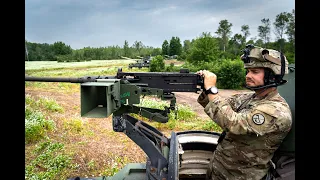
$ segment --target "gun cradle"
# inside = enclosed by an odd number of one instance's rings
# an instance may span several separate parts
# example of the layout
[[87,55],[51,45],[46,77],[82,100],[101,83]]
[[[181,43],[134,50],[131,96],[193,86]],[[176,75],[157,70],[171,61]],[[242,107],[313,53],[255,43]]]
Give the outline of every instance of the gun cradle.
[[156,129],[148,124],[138,120],[133,117],[129,115],[113,115],[113,127],[115,132],[123,132],[133,141],[142,148],[142,149],[147,155],[147,161],[148,165],[146,170],[156,179],[160,179],[167,178],[168,174],[168,168],[169,144],[170,146],[169,140],[166,136]]

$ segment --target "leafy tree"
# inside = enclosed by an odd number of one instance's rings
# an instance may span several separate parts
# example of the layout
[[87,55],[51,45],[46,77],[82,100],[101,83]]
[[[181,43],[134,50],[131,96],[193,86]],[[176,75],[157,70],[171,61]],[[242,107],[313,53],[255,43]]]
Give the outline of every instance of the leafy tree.
[[240,33],[239,35],[238,33],[234,35],[229,42],[229,44],[231,48],[230,47],[230,52],[234,54],[235,56],[234,55],[233,59],[236,59],[237,55],[240,55],[242,47],[244,47],[244,42],[245,42],[244,38]]
[[223,51],[227,50],[226,49],[226,46],[228,43],[229,38],[232,32],[231,31],[232,23],[229,23],[228,20],[221,20],[219,23],[219,25],[218,30],[214,33],[218,34],[218,36],[222,39],[223,45]]
[[287,28],[289,21],[289,15],[290,17],[289,13],[285,12],[283,12],[277,15],[274,23],[273,24],[275,29],[274,32],[275,36],[276,34],[277,39],[283,39],[283,34],[284,36],[285,31]]
[[242,35],[244,39],[244,43],[248,42],[246,41],[248,36],[250,35],[249,29],[249,25],[242,25],[241,27],[241,31],[243,34]]
[[178,37],[172,37],[170,41],[169,48],[169,54],[170,56],[175,55],[180,55],[182,51],[182,46],[180,40],[180,38]]
[[130,57],[130,50],[129,45],[127,40],[125,40],[123,50],[124,48],[124,56],[128,57],[129,55]]
[[201,36],[194,41],[191,50],[190,48],[190,53],[191,54],[187,55],[187,61],[191,64],[196,65],[200,65],[205,62],[211,62],[217,59],[219,59],[218,58],[220,54],[219,47],[217,40],[211,36],[210,32],[205,33],[204,31]]
[[265,42],[261,39],[259,39],[254,43],[256,46],[263,47],[264,43]]
[[284,40],[283,36],[286,30],[288,25],[289,25],[289,20],[290,14],[286,12],[279,13],[276,17],[274,24],[274,32],[277,38],[277,39],[280,43],[280,49],[283,49],[284,41]]
[[258,26],[259,37],[264,41],[264,47],[266,47],[266,43],[269,42],[270,38],[270,23],[269,19],[264,18],[263,20],[262,18],[261,22],[264,24],[260,26]]
[[56,56],[57,55],[64,55],[71,54],[72,52],[72,50],[70,46],[68,45],[67,45],[61,41],[57,41],[59,42],[55,42],[53,45],[53,50]]
[[250,39],[246,44],[255,44],[254,41],[254,39]]
[[189,52],[187,51],[189,51],[191,47],[191,43],[190,40],[184,40],[183,45],[183,51],[187,53]]
[[133,46],[140,56],[141,50],[144,46],[142,42],[140,41],[135,41],[133,45]]
[[163,44],[162,45],[162,55],[169,55],[169,44],[167,40],[164,40]]
[[291,14],[288,15],[289,22],[285,33],[286,34],[288,35],[288,39],[291,43],[292,42],[294,48],[295,44],[295,9],[293,9]]
[[161,55],[162,53],[162,52],[161,48],[154,48],[152,51],[151,55],[154,56]]

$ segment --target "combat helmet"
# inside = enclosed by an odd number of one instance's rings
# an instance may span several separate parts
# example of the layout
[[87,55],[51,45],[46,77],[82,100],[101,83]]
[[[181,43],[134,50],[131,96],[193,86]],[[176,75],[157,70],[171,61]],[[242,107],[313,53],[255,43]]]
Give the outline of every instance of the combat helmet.
[[250,44],[245,46],[247,47],[243,50],[244,54],[241,56],[241,60],[243,60],[245,69],[250,68],[265,68],[264,85],[260,86],[252,87],[247,86],[245,87],[252,90],[256,90],[264,88],[275,87],[286,83],[287,81],[283,79],[284,74],[288,74],[288,62],[286,58],[283,54],[284,53],[271,49],[267,49],[256,46]]

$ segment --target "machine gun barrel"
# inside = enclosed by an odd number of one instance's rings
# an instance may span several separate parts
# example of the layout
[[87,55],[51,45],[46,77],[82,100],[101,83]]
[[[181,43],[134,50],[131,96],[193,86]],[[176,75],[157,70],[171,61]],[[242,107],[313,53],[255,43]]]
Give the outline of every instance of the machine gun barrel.
[[93,82],[97,82],[97,79],[116,79],[116,77],[112,76],[88,76],[76,78],[62,77],[35,77],[25,76],[25,81],[29,81],[46,82],[63,82],[78,83]]
[[[200,76],[196,74],[190,73],[188,69],[181,69],[180,72],[150,72],[146,73],[142,72],[122,72],[122,69],[118,69],[116,76],[87,76],[74,78],[68,77],[35,77],[25,76],[25,81],[51,82],[66,82],[75,83],[96,82],[103,81],[103,79],[118,79],[127,81],[132,84],[142,87],[157,88],[162,89],[164,93],[179,92],[196,92],[203,88],[203,80]],[[200,88],[197,86],[201,86]]]

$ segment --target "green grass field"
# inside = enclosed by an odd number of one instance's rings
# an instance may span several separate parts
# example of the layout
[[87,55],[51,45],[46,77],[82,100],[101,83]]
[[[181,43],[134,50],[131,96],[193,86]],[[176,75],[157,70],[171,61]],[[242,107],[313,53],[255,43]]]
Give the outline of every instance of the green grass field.
[[98,66],[107,67],[114,64],[114,65],[134,63],[135,62],[134,58],[133,60],[119,59],[115,59],[117,60],[94,60],[82,62],[67,62],[47,61],[25,61],[25,70],[45,69],[49,69],[66,68],[85,67],[94,67]]

